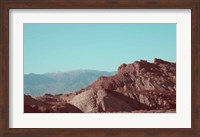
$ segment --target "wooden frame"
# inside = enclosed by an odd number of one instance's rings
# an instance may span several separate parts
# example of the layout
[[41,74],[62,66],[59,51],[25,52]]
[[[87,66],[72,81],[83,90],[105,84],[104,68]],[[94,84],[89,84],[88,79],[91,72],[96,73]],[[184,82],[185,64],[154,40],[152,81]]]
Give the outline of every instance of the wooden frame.
[[[0,70],[0,137],[12,137],[17,136],[23,137],[30,136],[34,137],[57,136],[61,137],[68,136],[83,136],[110,137],[114,136],[123,137],[131,136],[144,137],[144,136],[151,137],[198,137],[200,136],[200,83],[200,40],[200,0],[137,0],[139,1],[129,0],[78,0],[74,1],[70,0],[6,0],[1,0],[0,7]],[[9,126],[9,9],[191,9],[192,11],[192,76],[192,107],[192,128],[188,129],[125,129],[10,129]]]

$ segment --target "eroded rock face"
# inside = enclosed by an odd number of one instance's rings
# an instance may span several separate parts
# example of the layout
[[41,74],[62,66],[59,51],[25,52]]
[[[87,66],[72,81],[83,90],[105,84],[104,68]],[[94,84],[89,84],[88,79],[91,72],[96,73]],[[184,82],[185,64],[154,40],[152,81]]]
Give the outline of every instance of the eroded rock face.
[[26,100],[25,99],[25,104],[28,111],[33,111],[46,112],[85,112],[89,113],[102,112],[169,112],[167,111],[174,112],[176,108],[176,64],[159,59],[155,59],[153,63],[150,63],[144,60],[138,61],[131,64],[123,64],[118,68],[118,72],[116,75],[109,77],[101,77],[96,81],[92,84],[86,88],[71,94],[64,94],[56,95],[46,94],[43,96],[38,97],[34,97],[34,100],[31,105],[30,102],[26,101],[30,99],[30,97],[25,96]]
[[119,91],[140,91],[153,90],[166,91],[170,91],[175,92],[176,90],[176,67],[175,63],[170,63],[164,62],[164,64],[158,63],[157,64],[158,60],[154,60],[156,61],[153,63],[145,62],[147,61],[135,62],[136,63],[126,65],[126,64],[121,65],[118,69],[118,73],[114,76],[110,77],[102,77],[93,84],[91,85],[93,86],[98,89],[98,88],[102,88],[106,90]]
[[92,90],[87,90],[75,96],[70,101],[70,103],[74,105],[84,112],[89,112],[93,111],[97,109],[96,97],[96,93],[91,89]]
[[73,99],[69,102],[74,105],[84,112],[122,112],[127,111],[127,112],[132,110],[132,108],[129,104],[119,97],[116,96],[112,93],[104,90],[98,90],[96,91],[92,90],[88,90],[79,94],[73,98],[71,98]]

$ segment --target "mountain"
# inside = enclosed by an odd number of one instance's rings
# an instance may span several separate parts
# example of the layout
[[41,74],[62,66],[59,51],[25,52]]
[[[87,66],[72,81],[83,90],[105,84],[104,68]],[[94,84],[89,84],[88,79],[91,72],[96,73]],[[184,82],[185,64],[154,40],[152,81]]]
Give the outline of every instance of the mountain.
[[99,78],[101,76],[110,76],[115,74],[115,72],[110,72],[91,70],[75,70],[77,71],[62,72],[54,73],[36,74],[30,73],[32,74],[25,74],[24,77],[24,90],[25,94],[35,96],[43,95],[46,93],[54,94],[63,93],[68,93],[80,90],[80,89],[85,87],[89,85]]
[[[76,92],[67,94],[60,94],[56,95],[46,94],[44,96],[32,97],[31,98],[41,102],[45,103],[48,107],[40,105],[28,105],[28,107],[32,108],[32,106],[36,107],[33,112],[50,112],[61,113],[74,112],[67,105],[71,105],[72,108],[76,110],[75,112],[93,113],[102,112],[136,112],[134,113],[143,112],[176,112],[176,63],[170,62],[165,61],[160,59],[155,59],[153,63],[148,62],[144,60],[136,61],[130,64],[122,64],[118,69],[118,73],[112,76],[103,76],[101,77],[90,85]],[[27,98],[26,94],[24,98]],[[27,103],[25,100],[25,106]]]

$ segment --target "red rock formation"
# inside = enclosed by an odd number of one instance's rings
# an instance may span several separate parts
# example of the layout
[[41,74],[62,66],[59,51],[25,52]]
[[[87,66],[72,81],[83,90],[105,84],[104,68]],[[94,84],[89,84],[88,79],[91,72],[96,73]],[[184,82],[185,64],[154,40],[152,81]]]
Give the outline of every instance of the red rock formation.
[[[150,63],[144,60],[138,61],[131,64],[123,64],[118,68],[118,72],[116,75],[109,77],[101,77],[96,81],[92,84],[86,88],[71,94],[57,95],[53,96],[48,94],[40,97],[35,97],[35,100],[42,102],[49,105],[45,111],[54,112],[72,112],[76,110],[76,112],[174,112],[176,108],[176,64],[159,59],[155,59],[153,63]],[[67,107],[66,104],[71,104],[74,108]],[[27,108],[27,104],[25,101],[26,106]],[[30,107],[28,110],[31,111]]]

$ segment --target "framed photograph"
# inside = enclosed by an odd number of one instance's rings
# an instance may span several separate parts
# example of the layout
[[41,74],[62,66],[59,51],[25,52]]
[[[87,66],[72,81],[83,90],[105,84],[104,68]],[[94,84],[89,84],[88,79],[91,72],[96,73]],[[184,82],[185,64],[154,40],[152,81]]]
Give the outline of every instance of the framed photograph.
[[141,1],[109,0],[97,1],[78,1],[74,2],[69,0],[61,1],[28,1],[1,0],[1,44],[0,53],[1,57],[0,104],[0,119],[1,127],[0,136],[26,136],[30,135],[35,136],[97,136],[101,137],[112,136],[125,136],[152,137],[178,136],[200,137],[200,115],[199,61],[200,25],[200,1]]
[[[24,113],[135,113],[152,113],[176,113],[176,24],[174,23],[91,23],[64,23],[60,24],[54,23],[23,23],[24,55]],[[86,16],[91,13],[85,13]]]

